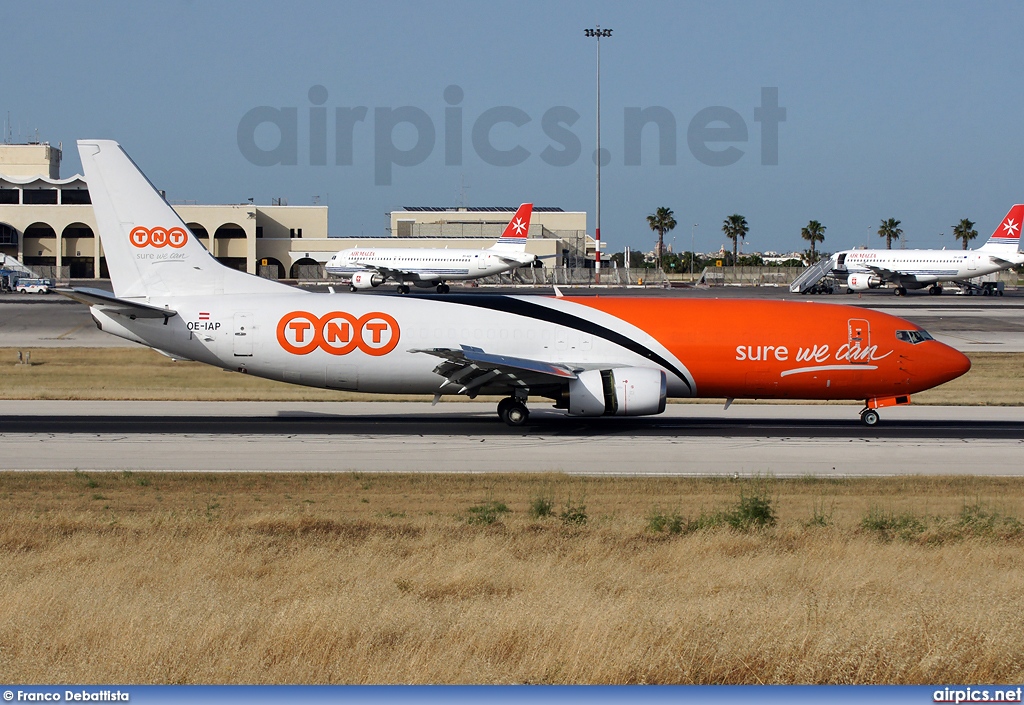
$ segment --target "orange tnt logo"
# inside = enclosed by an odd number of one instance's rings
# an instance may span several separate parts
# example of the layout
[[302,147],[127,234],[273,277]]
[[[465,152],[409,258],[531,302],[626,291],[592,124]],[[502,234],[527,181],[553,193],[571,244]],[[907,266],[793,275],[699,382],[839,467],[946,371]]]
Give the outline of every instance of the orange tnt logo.
[[306,355],[319,348],[333,355],[345,355],[357,349],[371,356],[382,356],[392,351],[399,343],[400,333],[397,321],[390,315],[380,312],[371,312],[357,318],[350,313],[335,311],[319,316],[308,312],[298,311],[284,315],[277,326],[277,339],[282,348],[291,354]]
[[149,246],[160,248],[169,246],[176,249],[180,249],[186,244],[188,237],[186,231],[178,227],[167,229],[159,227],[150,229],[142,227],[135,227],[130,234],[130,241],[136,248],[143,248]]

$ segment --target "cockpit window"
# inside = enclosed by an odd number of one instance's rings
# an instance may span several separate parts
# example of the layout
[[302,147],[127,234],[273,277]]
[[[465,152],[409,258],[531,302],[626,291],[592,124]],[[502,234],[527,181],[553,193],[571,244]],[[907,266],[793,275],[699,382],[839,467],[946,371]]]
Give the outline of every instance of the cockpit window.
[[933,338],[927,331],[921,330],[896,330],[896,338],[901,341],[916,345],[927,340],[933,340]]

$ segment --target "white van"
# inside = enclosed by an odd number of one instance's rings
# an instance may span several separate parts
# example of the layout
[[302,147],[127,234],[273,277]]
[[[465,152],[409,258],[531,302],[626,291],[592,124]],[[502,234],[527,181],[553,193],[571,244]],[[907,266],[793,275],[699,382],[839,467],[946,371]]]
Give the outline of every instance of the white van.
[[23,278],[18,280],[14,290],[20,293],[50,293],[52,284],[49,279],[33,279]]

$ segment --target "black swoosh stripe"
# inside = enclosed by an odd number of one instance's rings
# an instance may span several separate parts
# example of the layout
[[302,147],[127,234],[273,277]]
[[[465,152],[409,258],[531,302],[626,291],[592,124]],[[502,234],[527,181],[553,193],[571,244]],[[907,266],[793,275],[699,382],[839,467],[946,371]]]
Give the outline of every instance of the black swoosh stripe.
[[464,305],[469,305],[513,314],[544,321],[594,335],[627,349],[671,371],[685,384],[692,396],[693,389],[685,374],[670,362],[654,351],[627,336],[575,315],[564,312],[524,300],[495,295],[440,295],[431,299]]

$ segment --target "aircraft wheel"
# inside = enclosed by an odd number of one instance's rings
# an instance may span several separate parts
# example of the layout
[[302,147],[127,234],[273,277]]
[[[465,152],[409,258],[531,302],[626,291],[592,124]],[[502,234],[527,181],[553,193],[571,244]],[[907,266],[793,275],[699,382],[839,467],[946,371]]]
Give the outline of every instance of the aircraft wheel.
[[356,292],[357,290],[357,289],[354,285],[350,285],[350,287],[349,287],[351,292]]
[[879,414],[873,409],[865,409],[861,414],[861,420],[864,425],[871,427],[877,425],[880,420]]
[[506,424],[513,427],[523,426],[529,418],[529,411],[526,406],[522,402],[515,400],[508,400],[512,402],[508,406],[505,414],[503,418]]
[[511,397],[500,400],[497,406],[497,414],[501,420],[507,422],[507,414],[510,406],[515,403],[515,400]]
[[402,284],[397,286],[397,290],[399,294],[405,295],[410,293],[410,288],[406,285]]
[[894,293],[896,296],[905,296],[907,292],[906,288],[902,286],[899,286],[895,288]]
[[446,284],[439,284],[436,289],[438,294],[448,294],[450,291],[450,287]]

